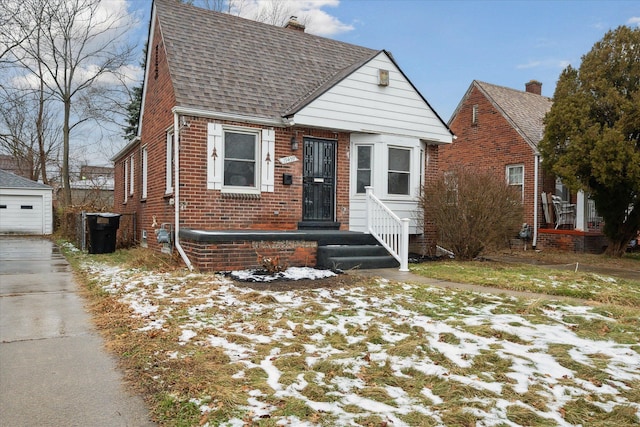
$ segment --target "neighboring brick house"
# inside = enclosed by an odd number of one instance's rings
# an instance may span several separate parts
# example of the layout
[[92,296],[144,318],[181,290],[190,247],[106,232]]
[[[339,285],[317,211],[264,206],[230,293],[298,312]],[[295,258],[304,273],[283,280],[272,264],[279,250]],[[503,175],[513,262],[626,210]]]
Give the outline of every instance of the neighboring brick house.
[[[415,220],[421,184],[437,171],[438,146],[452,142],[452,132],[403,73],[390,54],[304,33],[304,26],[292,20],[285,29],[168,0],[153,1],[140,123],[138,136],[115,156],[115,211],[136,214],[141,244],[158,249],[163,248],[164,230],[177,231],[175,246],[188,264],[188,258],[201,269],[218,270],[254,266],[256,253],[279,253],[292,265],[313,263],[314,243],[306,243],[300,233],[276,242],[258,244],[233,232],[326,229],[362,232],[366,230],[364,186],[373,186],[375,194],[400,216],[413,218],[410,230],[415,240],[426,237]],[[220,234],[226,232],[234,237],[221,243]]]
[[[461,100],[448,123],[456,138],[452,144],[441,149],[438,157],[443,170],[449,170],[457,166],[466,166],[492,171],[521,192],[524,209],[524,222],[533,228],[533,244],[540,247],[551,246],[580,251],[586,250],[599,251],[602,247],[601,233],[590,233],[582,226],[584,215],[576,220],[577,232],[572,225],[555,230],[552,207],[544,214],[541,193],[556,194],[569,202],[576,203],[577,195],[570,195],[567,189],[551,175],[542,170],[538,144],[544,135],[544,117],[551,107],[552,99],[541,95],[542,83],[533,80],[525,84],[525,91],[517,90],[474,80]],[[586,206],[581,194],[579,205]],[[559,244],[559,239],[565,243]],[[589,249],[590,244],[595,247]]]

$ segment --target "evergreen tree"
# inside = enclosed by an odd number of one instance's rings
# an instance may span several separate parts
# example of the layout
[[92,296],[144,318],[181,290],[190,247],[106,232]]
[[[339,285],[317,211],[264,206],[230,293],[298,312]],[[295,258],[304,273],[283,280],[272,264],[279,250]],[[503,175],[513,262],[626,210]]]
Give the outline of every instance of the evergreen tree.
[[125,134],[125,138],[130,141],[137,136],[139,119],[140,117],[140,111],[142,100],[143,85],[141,84],[132,88],[131,96],[131,100],[127,108],[127,118],[126,120],[127,126],[123,127]]
[[622,256],[629,241],[636,236],[640,227],[640,28],[632,29],[625,25],[609,32],[583,57],[579,70],[568,66],[561,74],[554,95],[554,104],[545,119],[545,135],[539,146],[543,159],[543,165],[558,176],[572,189],[583,189],[589,193],[605,223],[603,231],[610,241],[607,252],[611,256]]

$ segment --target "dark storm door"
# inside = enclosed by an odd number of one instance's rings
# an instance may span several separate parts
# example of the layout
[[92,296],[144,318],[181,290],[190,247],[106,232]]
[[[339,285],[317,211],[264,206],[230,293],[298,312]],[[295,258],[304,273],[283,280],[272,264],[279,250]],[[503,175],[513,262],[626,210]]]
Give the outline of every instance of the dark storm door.
[[335,185],[335,175],[336,141],[312,138],[304,138],[303,188],[303,221],[334,221]]

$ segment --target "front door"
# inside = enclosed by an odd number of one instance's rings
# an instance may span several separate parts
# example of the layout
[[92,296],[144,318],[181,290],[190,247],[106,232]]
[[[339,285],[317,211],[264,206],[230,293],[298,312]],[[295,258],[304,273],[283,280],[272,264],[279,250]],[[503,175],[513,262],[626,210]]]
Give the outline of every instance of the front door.
[[335,166],[336,150],[336,141],[316,138],[304,138],[303,189],[303,222],[333,222],[335,218],[335,180],[336,170]]

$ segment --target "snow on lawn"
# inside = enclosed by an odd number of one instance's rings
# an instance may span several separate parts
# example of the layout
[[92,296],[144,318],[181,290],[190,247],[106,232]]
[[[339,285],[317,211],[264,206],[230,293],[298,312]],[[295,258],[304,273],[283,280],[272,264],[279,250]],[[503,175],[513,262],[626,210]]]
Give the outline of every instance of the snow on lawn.
[[[525,303],[506,296],[459,292],[405,283],[396,284],[380,280],[367,287],[296,290],[277,292],[235,286],[229,279],[215,275],[153,273],[121,269],[91,262],[83,266],[109,292],[131,308],[132,315],[144,321],[140,331],[165,328],[166,322],[179,320],[180,334],[175,339],[186,353],[190,345],[222,348],[236,370],[231,378],[246,390],[244,403],[238,408],[246,417],[227,419],[222,425],[243,426],[248,416],[257,421],[268,417],[280,425],[317,425],[311,420],[279,412],[274,400],[296,399],[341,425],[360,425],[364,420],[379,419],[395,426],[412,425],[414,417],[430,419],[433,424],[447,425],[447,414],[457,410],[474,417],[478,425],[519,425],[513,414],[520,410],[546,424],[575,425],[577,420],[566,418],[572,404],[583,402],[591,413],[630,410],[633,423],[640,423],[640,404],[630,390],[640,384],[640,357],[638,345],[586,338],[569,319],[615,323],[614,319],[595,312],[593,307],[556,304]],[[246,377],[255,369],[265,372],[260,388],[247,387]],[[291,277],[302,278],[309,274],[316,278],[325,273],[311,269],[291,271]],[[302,359],[303,370],[287,372],[287,365]],[[188,396],[183,399],[199,405],[206,396]],[[170,352],[166,359],[178,359],[186,354]],[[201,405],[203,415],[212,410],[210,406]]]

